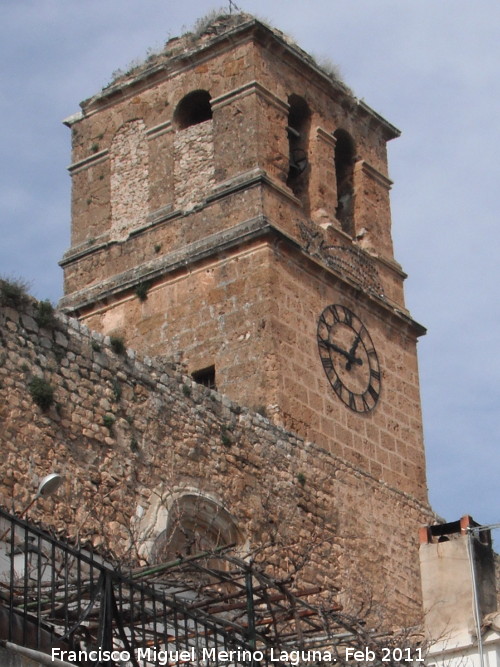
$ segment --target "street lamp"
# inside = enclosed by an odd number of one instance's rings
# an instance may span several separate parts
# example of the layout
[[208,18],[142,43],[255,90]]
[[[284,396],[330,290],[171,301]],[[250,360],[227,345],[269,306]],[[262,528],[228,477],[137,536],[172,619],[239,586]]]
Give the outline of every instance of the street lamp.
[[[22,511],[19,516],[21,519],[26,513],[40,497],[46,497],[54,493],[59,488],[64,478],[58,473],[50,473],[41,480],[35,496]],[[9,527],[0,537],[0,542],[4,540],[7,535],[10,531]]]
[[21,519],[26,513],[39,498],[48,496],[55,492],[59,487],[63,480],[62,476],[57,473],[50,473],[41,480],[36,494],[30,502],[22,511],[19,516]]

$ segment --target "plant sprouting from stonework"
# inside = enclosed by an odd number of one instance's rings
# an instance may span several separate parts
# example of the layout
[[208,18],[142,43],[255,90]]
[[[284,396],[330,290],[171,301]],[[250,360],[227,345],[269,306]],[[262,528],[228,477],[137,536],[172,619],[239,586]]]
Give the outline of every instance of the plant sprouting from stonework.
[[222,425],[221,430],[221,442],[224,447],[231,447],[232,443],[232,440],[228,432],[228,428]]
[[51,384],[43,378],[39,377],[34,377],[30,382],[28,386],[33,401],[44,411],[48,410],[54,402],[54,390]]
[[27,282],[19,278],[0,278],[0,306],[7,306],[15,308],[19,308],[29,303],[28,287],[29,287]]
[[306,483],[306,479],[305,475],[301,472],[299,472],[298,474],[297,472],[296,478],[299,484],[303,487],[304,487]]
[[112,384],[112,388],[115,400],[115,401],[119,401],[121,399],[122,393],[122,387],[118,379],[114,378],[113,377]]
[[115,417],[111,414],[105,414],[103,418],[103,423],[106,428],[111,429],[113,426],[115,422]]
[[142,302],[146,301],[148,297],[148,292],[151,286],[151,284],[148,280],[138,284],[135,289],[135,293],[138,298]]
[[125,342],[123,336],[115,334],[110,336],[110,344],[113,351],[117,354],[124,354],[126,349]]
[[203,34],[211,24],[212,24],[218,19],[227,14],[227,10],[222,7],[210,11],[205,15],[197,19],[194,25],[192,30],[194,39]]
[[44,300],[37,303],[35,311],[35,320],[40,327],[49,329],[53,328],[56,323],[55,314],[54,308],[52,304],[49,300]]
[[311,56],[316,65],[333,80],[341,82],[343,81],[339,66],[327,57],[323,55],[318,56]]

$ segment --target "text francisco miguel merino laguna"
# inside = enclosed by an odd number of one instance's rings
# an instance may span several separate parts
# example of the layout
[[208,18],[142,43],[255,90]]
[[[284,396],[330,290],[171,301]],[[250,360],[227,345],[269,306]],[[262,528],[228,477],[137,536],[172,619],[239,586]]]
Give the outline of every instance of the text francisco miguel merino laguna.
[[[153,647],[139,648],[135,651],[135,659],[148,661],[163,666],[172,663],[190,663],[208,665],[218,662],[238,663],[253,662],[257,663],[264,661],[264,653],[258,650],[252,651],[239,647],[235,650],[218,650],[211,648],[203,647],[200,654],[193,646],[188,650],[166,650]],[[64,650],[57,648],[52,648],[51,655],[52,660],[85,661],[121,661],[126,662],[131,660],[131,656],[128,650]],[[302,662],[326,662],[335,663],[336,659],[331,651],[311,650],[276,650],[271,648],[267,656],[268,662],[275,662],[286,663],[296,667]],[[423,662],[422,649],[383,648],[381,662],[388,662],[396,658],[405,662]],[[366,662],[375,660],[375,653],[367,647],[363,650],[346,647],[344,658],[356,662]]]

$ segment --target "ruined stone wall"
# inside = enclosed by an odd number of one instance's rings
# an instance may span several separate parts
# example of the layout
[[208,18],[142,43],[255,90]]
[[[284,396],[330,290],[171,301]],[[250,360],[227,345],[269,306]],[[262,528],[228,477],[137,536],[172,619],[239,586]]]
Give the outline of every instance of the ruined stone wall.
[[[111,550],[125,560],[148,559],[149,547],[164,530],[171,499],[188,492],[210,499],[230,514],[241,535],[241,549],[265,546],[259,557],[274,574],[290,571],[300,562],[298,581],[340,588],[348,610],[371,597],[397,614],[397,623],[416,620],[420,610],[417,527],[433,519],[428,507],[372,478],[356,466],[276,426],[265,417],[241,407],[221,395],[192,382],[176,365],[137,356],[132,350],[115,351],[108,339],[61,315],[51,328],[41,328],[36,321],[36,310],[32,304],[20,310],[3,307],[0,311],[0,444],[2,453],[0,491],[1,505],[20,511],[32,498],[39,479],[52,470],[64,474],[64,485],[55,496],[40,500],[28,513],[29,520],[40,521],[63,534]],[[43,410],[34,402],[29,385],[34,377],[43,377],[54,390],[54,403]]]

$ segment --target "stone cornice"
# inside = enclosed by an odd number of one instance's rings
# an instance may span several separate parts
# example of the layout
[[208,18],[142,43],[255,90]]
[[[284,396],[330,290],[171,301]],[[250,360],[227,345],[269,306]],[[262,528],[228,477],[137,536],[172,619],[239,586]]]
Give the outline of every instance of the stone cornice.
[[217,183],[212,190],[211,194],[207,197],[206,202],[210,203],[242,190],[259,185],[265,185],[271,188],[276,192],[296,205],[300,207],[300,202],[288,188],[283,187],[276,181],[270,178],[268,174],[259,167],[237,175],[223,182]]
[[73,175],[90,167],[98,164],[107,160],[109,153],[108,149],[100,151],[69,165],[67,168],[71,175]]
[[[86,241],[76,246],[72,246],[63,256],[58,264],[63,268],[93,253],[98,252],[112,245],[125,242],[132,237],[136,237],[163,223],[169,223],[184,216],[184,211],[174,208],[169,204],[148,214],[145,224],[133,229],[125,240],[120,241],[111,239],[108,232],[90,241]],[[219,200],[245,190],[261,185],[271,188],[278,194],[299,207],[301,202],[289,190],[270,178],[264,171],[257,168],[240,174],[226,181],[217,184],[201,206],[197,210],[204,208]]]
[[64,311],[70,313],[87,308],[97,301],[110,298],[132,289],[138,284],[145,281],[153,281],[163,276],[179,271],[185,271],[189,266],[267,236],[274,236],[279,245],[280,241],[293,248],[305,259],[349,286],[358,294],[362,294],[370,301],[375,303],[387,313],[403,322],[419,337],[427,332],[424,327],[412,319],[408,312],[393,304],[384,296],[362,290],[358,284],[323,261],[307,252],[300,242],[278,226],[272,223],[264,216],[258,216],[194,242],[184,247],[116,275],[92,286],[63,297],[58,306]]
[[172,120],[168,120],[164,122],[151,128],[147,129],[145,133],[148,139],[154,139],[167,133],[173,132]]
[[128,77],[118,80],[91,98],[81,103],[82,111],[75,114],[64,121],[68,126],[114,104],[118,100],[122,101],[133,95],[138,94],[152,85],[152,81],[161,82],[194,66],[210,60],[214,57],[250,40],[260,44],[262,48],[277,49],[288,56],[290,63],[296,63],[297,67],[309,69],[311,74],[322,87],[326,87],[349,100],[355,110],[368,116],[383,129],[386,140],[400,136],[400,131],[365,103],[357,99],[343,82],[334,78],[317,65],[313,58],[297,45],[292,43],[277,31],[265,25],[257,19],[251,18],[204,42],[194,40],[179,52],[165,53],[161,61],[161,54],[156,62],[146,63]]
[[316,127],[316,135],[318,139],[330,145],[334,149],[336,145],[336,138],[330,133],[321,127]]
[[360,160],[360,166],[364,174],[374,180],[388,190],[390,190],[394,182],[390,180],[390,179],[364,160]]
[[[400,321],[405,323],[414,333],[416,337],[427,334],[424,326],[413,320],[409,312],[399,305],[394,303],[384,295],[364,290],[353,280],[349,277],[335,269],[335,267],[327,264],[322,258],[311,254],[294,238],[280,228],[274,225],[269,225],[279,236],[282,240],[286,240],[287,244],[293,247],[310,262],[320,268],[327,273],[333,275],[339,280],[350,287],[357,295],[362,295],[369,301],[374,303],[386,313]],[[372,260],[379,258],[374,258],[368,255]],[[365,253],[361,248],[360,252]]]
[[358,107],[362,110],[374,120],[378,122],[384,129],[386,133],[388,139],[398,138],[401,134],[401,131],[374,110],[362,100],[358,100]]
[[91,254],[116,244],[125,242],[130,238],[137,236],[160,224],[183,216],[183,212],[179,210],[173,210],[172,206],[168,205],[148,215],[146,224],[142,225],[131,230],[129,235],[124,241],[111,239],[108,232],[105,233],[95,238],[91,241],[86,241],[76,246],[72,246],[64,255],[58,264],[63,268]]
[[133,288],[136,284],[145,280],[153,280],[158,277],[184,268],[188,265],[202,260],[212,255],[249,241],[269,232],[272,228],[263,216],[259,216],[241,223],[227,230],[221,231],[162,256],[109,278],[98,284],[73,293],[63,298],[60,303],[60,307],[66,311],[73,311],[89,305],[97,299],[104,299],[128,289]]
[[219,108],[231,103],[236,100],[247,96],[251,94],[257,94],[263,99],[283,112],[288,114],[289,104],[283,100],[257,81],[253,80],[238,87],[212,100],[211,103],[212,109]]
[[136,74],[132,74],[123,80],[118,80],[102,90],[97,94],[81,103],[83,111],[81,118],[74,114],[75,120],[80,120],[114,104],[116,100],[122,101],[150,87],[152,78],[157,82],[163,81],[191,68],[195,63],[200,64],[213,58],[214,53],[222,53],[227,50],[232,49],[238,44],[247,41],[255,24],[264,27],[257,19],[252,19],[231,29],[203,44],[194,43],[192,48],[187,47],[179,53],[175,53],[156,64],[146,64],[138,69]]

